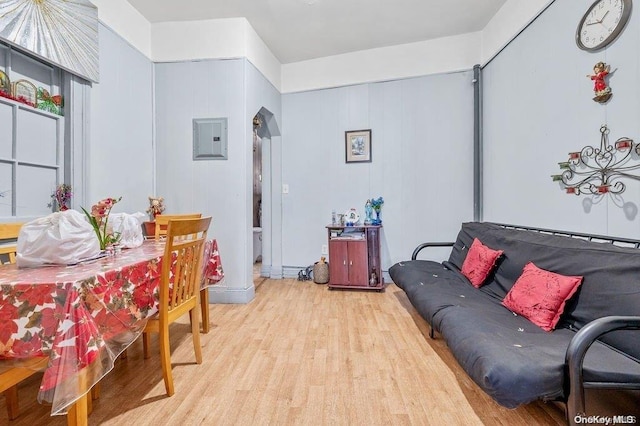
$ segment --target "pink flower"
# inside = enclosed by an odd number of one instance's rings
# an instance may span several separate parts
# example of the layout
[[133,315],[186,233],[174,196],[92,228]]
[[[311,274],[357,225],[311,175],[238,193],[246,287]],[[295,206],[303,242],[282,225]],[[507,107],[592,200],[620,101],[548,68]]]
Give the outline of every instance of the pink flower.
[[[70,185],[65,184],[61,184],[56,187],[55,192],[51,196],[52,200],[55,200],[59,211],[63,211],[69,208],[68,204],[71,200],[72,195],[72,189]],[[48,206],[53,208],[53,201]]]
[[86,209],[82,208],[90,223],[93,227],[99,241],[101,250],[105,249],[107,245],[117,242],[119,239],[119,233],[116,235],[107,232],[108,217],[113,206],[123,198],[121,197],[117,199],[111,198],[107,198],[100,201],[91,207],[91,214]]
[[105,216],[106,210],[106,209],[100,206],[96,205],[92,206],[91,214],[93,217],[100,218]]

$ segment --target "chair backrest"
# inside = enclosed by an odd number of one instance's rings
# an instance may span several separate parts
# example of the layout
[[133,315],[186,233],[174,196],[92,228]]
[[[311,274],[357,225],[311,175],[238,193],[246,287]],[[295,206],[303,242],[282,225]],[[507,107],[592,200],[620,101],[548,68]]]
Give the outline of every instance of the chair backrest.
[[207,233],[211,221],[211,217],[203,218],[169,220],[165,250],[162,265],[162,272],[160,292],[160,318],[190,301],[197,303],[197,296],[200,290],[200,283],[202,271],[202,260]]
[[[17,240],[19,233],[23,223],[0,223],[0,266],[3,262],[1,257],[8,257],[9,263],[16,263],[16,256],[17,246],[14,241]],[[3,240],[9,240],[4,242]]]
[[201,218],[203,213],[189,213],[187,214],[158,215],[155,218],[155,239],[158,240],[161,238],[166,236],[168,223],[170,220],[181,219],[186,219]]

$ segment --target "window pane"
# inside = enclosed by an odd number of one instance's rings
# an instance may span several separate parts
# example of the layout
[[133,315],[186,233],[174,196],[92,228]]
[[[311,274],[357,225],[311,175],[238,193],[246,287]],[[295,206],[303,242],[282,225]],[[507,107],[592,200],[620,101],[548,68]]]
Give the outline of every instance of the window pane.
[[[0,158],[7,159],[12,159],[12,135],[13,131],[12,120],[12,107],[6,104],[0,102],[0,129],[2,129],[0,132]],[[0,57],[2,57],[2,53],[0,49]]]
[[52,118],[28,111],[19,109],[18,118],[17,160],[49,165],[56,165],[57,155],[57,120]]
[[9,50],[6,46],[2,45],[0,45],[0,69],[4,71],[6,73],[8,72],[6,66],[6,57],[7,53]]
[[47,206],[51,201],[51,194],[55,191],[56,185],[56,170],[25,166],[18,166],[17,173],[17,186],[16,190],[17,194],[17,216],[43,216],[52,212],[52,208]]
[[[64,159],[64,128],[65,118],[48,114],[13,102],[0,100],[0,217],[18,217],[41,216],[51,213],[52,209],[47,206],[51,201],[51,195],[57,184],[63,181]],[[54,95],[61,94],[62,71],[56,67],[29,56],[7,46],[0,42],[0,69],[6,72],[13,83],[23,79],[37,87],[42,87]]]
[[20,79],[27,79],[37,87],[42,87],[51,92],[52,80],[52,68],[49,66],[27,57],[13,50],[11,65],[11,81],[14,82]]
[[13,166],[9,164],[0,163],[0,217],[8,217],[12,216],[11,203],[12,198],[11,189],[12,175],[11,171]]

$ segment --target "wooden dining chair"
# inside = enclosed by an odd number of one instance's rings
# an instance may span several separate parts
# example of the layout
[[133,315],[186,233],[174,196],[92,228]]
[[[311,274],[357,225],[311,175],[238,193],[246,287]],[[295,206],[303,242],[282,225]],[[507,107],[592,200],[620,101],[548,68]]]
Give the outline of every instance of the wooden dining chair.
[[[48,357],[40,357],[23,360],[12,360],[10,364],[6,361],[0,362],[0,392],[5,394],[8,416],[11,421],[19,415],[18,392],[18,383],[41,371],[47,366]],[[0,245],[0,255],[8,255],[8,260],[10,264],[16,262],[17,245],[15,243],[19,235],[23,223],[0,223],[0,241],[5,240],[12,240],[8,245]]]
[[5,394],[8,416],[11,421],[19,415],[18,394],[18,383],[41,371],[46,367],[49,359],[48,357],[40,357],[22,360],[0,361],[0,392]]
[[[160,215],[156,216],[155,235],[155,239],[158,240],[166,236],[167,227],[169,220],[200,218],[202,217],[202,213],[190,213],[186,214]],[[200,291],[201,317],[203,326],[202,329],[203,333],[208,333],[210,329],[209,308],[209,298],[208,289],[205,288]]]
[[171,220],[182,219],[186,219],[201,218],[203,213],[189,213],[187,214],[156,215],[155,220],[155,239],[158,240],[165,237],[167,233],[168,222]]
[[[9,263],[15,263],[16,261],[17,246],[16,241],[23,223],[0,223],[0,256],[5,255],[8,259]],[[3,243],[2,240],[8,240],[8,243]],[[0,264],[3,264],[2,259],[0,259]]]
[[197,363],[202,364],[202,356],[200,342],[198,314],[199,295],[204,245],[212,217],[201,218],[170,220],[168,225],[165,250],[163,256],[160,289],[159,312],[148,321],[143,334],[143,350],[145,359],[150,357],[149,348],[149,333],[154,332],[158,333],[163,376],[167,395],[171,397],[174,393],[170,354],[169,325],[185,314],[190,313],[192,319],[191,324],[193,343]]

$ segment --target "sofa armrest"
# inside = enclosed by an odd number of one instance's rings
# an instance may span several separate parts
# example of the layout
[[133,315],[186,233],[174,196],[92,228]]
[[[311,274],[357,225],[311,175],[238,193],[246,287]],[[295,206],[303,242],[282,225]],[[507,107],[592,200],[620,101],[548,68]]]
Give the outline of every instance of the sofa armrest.
[[[567,420],[570,425],[576,424],[575,419],[576,415],[585,415],[585,396],[584,394],[585,384],[583,380],[583,363],[586,353],[590,347],[600,336],[616,330],[640,330],[640,317],[634,316],[607,316],[590,322],[576,333],[569,344],[566,354],[565,361],[566,377],[568,381]],[[616,388],[625,388],[640,389],[640,384],[628,384],[620,383]],[[594,383],[586,383],[587,387],[598,387]]]
[[450,247],[454,245],[456,243],[452,242],[429,242],[427,243],[423,243],[416,247],[416,248],[413,252],[411,259],[412,260],[416,260],[418,254],[422,249],[430,247]]

